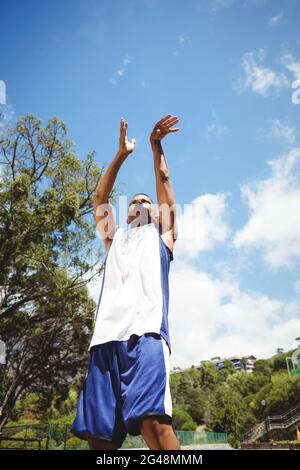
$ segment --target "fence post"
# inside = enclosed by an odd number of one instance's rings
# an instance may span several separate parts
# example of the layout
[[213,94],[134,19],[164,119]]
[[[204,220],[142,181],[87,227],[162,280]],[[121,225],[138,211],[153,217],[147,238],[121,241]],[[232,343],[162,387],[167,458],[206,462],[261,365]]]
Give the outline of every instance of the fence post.
[[49,422],[48,425],[47,430],[47,434],[46,443],[45,450],[48,450],[49,449],[50,437],[50,426],[51,426]]
[[68,426],[69,425],[65,424],[64,437],[64,450],[66,450],[67,432],[67,430]]
[[24,442],[24,446],[22,447],[26,448],[26,441],[27,435],[28,425],[25,425],[25,431]]

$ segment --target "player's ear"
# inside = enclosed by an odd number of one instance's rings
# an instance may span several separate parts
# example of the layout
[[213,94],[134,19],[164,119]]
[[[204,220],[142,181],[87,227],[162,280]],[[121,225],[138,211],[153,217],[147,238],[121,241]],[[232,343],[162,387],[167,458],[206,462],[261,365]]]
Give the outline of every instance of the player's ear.
[[159,217],[159,216],[155,214],[152,219],[152,221],[157,228],[160,228]]

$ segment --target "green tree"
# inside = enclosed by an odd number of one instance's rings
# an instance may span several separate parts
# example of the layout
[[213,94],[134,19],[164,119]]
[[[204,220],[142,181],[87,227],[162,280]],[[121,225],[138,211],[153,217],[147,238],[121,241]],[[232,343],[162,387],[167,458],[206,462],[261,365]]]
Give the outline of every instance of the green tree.
[[207,361],[203,361],[201,362],[200,373],[200,382],[202,387],[205,388],[212,389],[217,383],[219,379],[218,372],[216,366],[213,362]]
[[[250,405],[252,411],[259,422],[265,419],[268,415],[281,414],[300,404],[300,377],[289,377],[286,372],[278,372],[273,374],[270,381],[257,392],[255,396],[253,396]],[[262,406],[262,401],[264,401],[266,405]]]
[[273,369],[276,371],[282,370],[286,371],[287,369],[286,358],[292,356],[292,353],[296,350],[292,350],[285,353],[280,353],[273,357]]
[[242,398],[250,397],[254,395],[265,385],[270,381],[268,377],[260,374],[256,374],[240,371],[235,374],[233,374],[227,378],[227,383],[234,389],[241,394]]
[[213,421],[210,429],[215,432],[227,432],[229,443],[235,447],[238,447],[240,443],[240,438],[250,426],[254,424],[255,421],[251,415],[249,409],[239,393],[226,382],[217,386],[214,395],[212,413]]
[[240,373],[234,367],[231,361],[227,359],[223,361],[225,367],[222,369],[218,371],[218,382],[223,382],[231,375],[236,373],[236,372]]
[[266,396],[266,413],[270,415],[273,414],[279,414],[284,413],[291,408],[300,404],[300,377],[289,377],[286,372],[281,372],[276,374],[272,377],[271,386],[269,392]]
[[271,360],[267,360],[261,359],[255,362],[254,370],[255,374],[260,374],[265,376],[270,377],[273,371],[272,361]]
[[205,412],[207,405],[208,399],[207,394],[200,386],[195,388],[191,388],[187,390],[185,400],[186,407],[188,412],[192,418],[197,424],[201,424],[204,420]]
[[95,228],[93,218],[93,192],[102,171],[94,161],[94,152],[90,152],[85,160],[80,160],[75,153],[74,144],[67,137],[66,125],[57,118],[51,118],[44,128],[39,120],[30,114],[17,121],[15,128],[7,130],[0,140],[1,159],[7,162],[1,175],[0,186],[0,308],[0,337],[7,345],[7,364],[0,369],[1,395],[0,430],[5,423],[17,400],[26,393],[36,393],[50,404],[54,391],[67,394],[69,383],[80,380],[87,362],[87,348],[94,315],[95,304],[88,294],[86,284],[94,276],[98,275],[102,268],[101,253],[94,254]]
[[189,414],[184,408],[180,407],[174,407],[173,410],[172,416],[173,426],[175,430],[190,431],[194,431],[197,427],[197,423],[193,421],[192,417]]

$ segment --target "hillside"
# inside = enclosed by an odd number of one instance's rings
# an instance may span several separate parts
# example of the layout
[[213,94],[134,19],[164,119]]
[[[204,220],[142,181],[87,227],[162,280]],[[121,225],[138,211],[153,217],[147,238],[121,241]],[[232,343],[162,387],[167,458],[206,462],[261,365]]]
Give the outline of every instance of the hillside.
[[[214,432],[227,432],[229,443],[234,446],[239,446],[245,432],[271,414],[281,414],[300,403],[300,377],[288,376],[285,360],[293,351],[276,355],[269,359],[261,359],[256,361],[253,373],[236,370],[230,361],[225,361],[223,370],[218,370],[212,361],[204,361],[198,366],[172,372],[170,380],[173,404],[173,415],[174,429],[179,430],[194,431],[198,427]],[[28,422],[50,422],[60,424],[66,423],[70,425],[74,417],[77,401],[77,394],[81,384],[67,388],[63,396],[58,394],[49,402],[47,398],[33,393],[27,395],[17,402],[8,424],[22,424]]]
[[256,361],[253,373],[235,370],[230,361],[225,361],[225,368],[218,371],[214,363],[210,361],[203,361],[199,367],[192,367],[188,369],[173,372],[170,378],[174,408],[173,412],[175,429],[194,430],[200,425],[205,425],[207,430],[217,432],[227,432],[230,444],[238,446],[246,431],[269,415],[283,413],[292,407],[300,403],[300,377],[289,377],[286,367],[286,357],[291,355],[293,351],[289,351],[285,353],[278,354],[269,359],[261,359]]

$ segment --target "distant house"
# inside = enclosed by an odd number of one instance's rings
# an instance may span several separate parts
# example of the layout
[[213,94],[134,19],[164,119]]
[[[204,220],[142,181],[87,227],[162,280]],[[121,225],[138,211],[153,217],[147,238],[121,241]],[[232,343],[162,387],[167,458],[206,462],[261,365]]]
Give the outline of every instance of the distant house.
[[247,362],[245,366],[245,370],[248,372],[252,373],[253,372],[255,363],[257,358],[255,356],[251,355],[252,356],[247,357]]
[[[233,365],[236,370],[245,371],[251,373],[253,372],[255,363],[257,359],[255,356],[251,355],[249,356],[234,356],[227,358],[222,359],[219,357],[214,357],[210,359],[210,362],[214,363],[218,371],[223,369],[226,367],[224,361],[228,360],[232,362]],[[187,370],[179,367],[174,367],[170,374],[177,373],[181,373]],[[197,366],[194,368],[199,371],[201,370],[201,364]],[[246,358],[246,363],[244,362]]]
[[233,365],[235,369],[243,371],[245,370],[245,367],[242,361],[242,358],[238,356],[234,356],[227,359],[230,360]]
[[[227,360],[231,361],[231,362],[236,370],[245,371],[251,373],[253,372],[256,359],[256,357],[252,355],[246,357],[247,360],[245,364],[242,356],[233,356],[228,358]],[[224,362],[225,360],[226,359],[214,358],[211,360],[215,363],[217,370],[221,370],[221,369],[225,368]]]
[[224,368],[225,366],[223,362],[220,357],[213,357],[212,359],[211,357],[211,362],[213,362],[215,364],[217,369],[220,370]]

